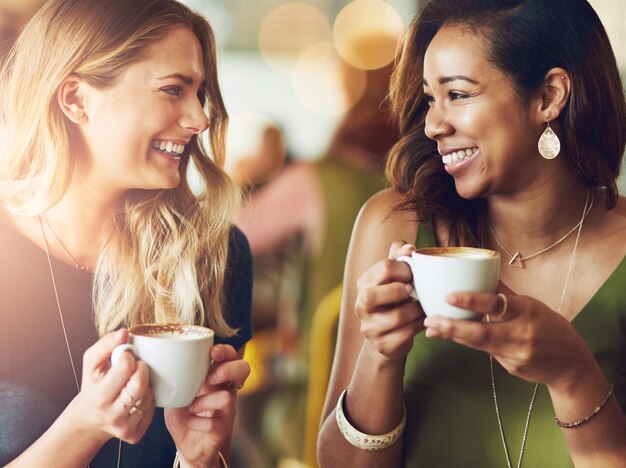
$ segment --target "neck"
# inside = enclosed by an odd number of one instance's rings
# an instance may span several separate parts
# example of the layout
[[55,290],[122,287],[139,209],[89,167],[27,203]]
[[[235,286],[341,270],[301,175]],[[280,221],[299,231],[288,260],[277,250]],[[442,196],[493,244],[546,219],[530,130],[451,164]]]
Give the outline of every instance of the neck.
[[[492,227],[499,241],[511,252],[519,252],[523,255],[529,255],[544,248],[559,239],[579,223],[588,192],[583,183],[577,180],[559,184],[555,179],[554,183],[533,187],[515,196],[501,195],[490,197],[487,201],[488,216]],[[498,242],[492,242],[495,248]]]
[[61,200],[44,214],[49,228],[54,231],[54,236],[47,236],[48,242],[52,244],[57,236],[64,246],[57,245],[54,249],[58,257],[60,247],[67,250],[76,264],[85,267],[92,268],[96,264],[99,254],[103,237],[113,228],[115,214],[120,202],[119,198],[113,197],[107,197],[79,182],[74,180]]

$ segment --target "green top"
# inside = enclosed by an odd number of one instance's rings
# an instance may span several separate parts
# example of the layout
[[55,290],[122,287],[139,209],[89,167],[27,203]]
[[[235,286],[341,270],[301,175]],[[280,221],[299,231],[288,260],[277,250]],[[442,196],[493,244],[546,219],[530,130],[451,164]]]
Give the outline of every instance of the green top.
[[[445,340],[428,339],[421,333],[415,337],[414,347],[407,357],[404,380],[404,392],[408,415],[404,438],[404,467],[506,467],[507,463],[496,417],[490,376],[488,355]],[[626,256],[607,280],[571,323],[588,345],[607,376],[622,407],[626,409],[626,287]],[[554,412],[546,386],[540,385],[535,399],[522,462],[522,467],[572,467],[573,463],[561,432],[554,422]],[[534,384],[510,375],[494,360],[495,377],[500,414],[513,466],[517,466],[524,428]],[[436,246],[436,242],[432,226],[426,225],[418,230],[416,247]]]

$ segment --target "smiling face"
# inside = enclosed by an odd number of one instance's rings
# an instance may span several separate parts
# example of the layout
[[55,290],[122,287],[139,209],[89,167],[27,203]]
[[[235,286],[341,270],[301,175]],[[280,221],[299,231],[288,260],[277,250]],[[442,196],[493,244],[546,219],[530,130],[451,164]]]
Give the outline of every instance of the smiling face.
[[102,191],[120,194],[130,189],[167,189],[176,187],[180,181],[179,165],[181,157],[193,135],[197,135],[207,128],[208,120],[198,96],[204,93],[205,74],[200,43],[188,28],[176,27],[161,40],[146,48],[142,59],[127,67],[116,85],[99,90],[80,80],[78,87],[79,100],[84,105],[85,117],[78,121],[78,137],[72,141],[73,149],[77,148],[76,169],[78,176]]
[[424,59],[424,91],[429,104],[425,128],[426,135],[437,142],[439,152],[446,170],[455,179],[456,189],[460,196],[469,199],[497,193],[509,193],[527,188],[537,173],[540,158],[537,153],[537,140],[542,130],[540,123],[531,117],[532,102],[523,103],[514,88],[511,79],[489,62],[483,38],[464,27],[444,26],[437,33],[428,47]]

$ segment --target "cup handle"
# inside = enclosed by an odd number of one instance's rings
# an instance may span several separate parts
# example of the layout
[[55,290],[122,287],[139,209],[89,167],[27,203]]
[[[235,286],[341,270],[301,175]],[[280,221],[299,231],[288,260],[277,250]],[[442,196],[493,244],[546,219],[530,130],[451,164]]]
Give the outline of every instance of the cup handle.
[[112,352],[110,360],[112,365],[116,364],[124,351],[130,351],[137,358],[137,350],[135,346],[131,344],[126,343],[116,346]]
[[[412,258],[411,256],[401,256],[396,259],[396,260],[401,261],[407,264],[411,269],[412,272],[412,270],[411,266]],[[412,290],[410,295],[413,299],[418,300],[419,300],[414,284],[413,286],[413,290]]]

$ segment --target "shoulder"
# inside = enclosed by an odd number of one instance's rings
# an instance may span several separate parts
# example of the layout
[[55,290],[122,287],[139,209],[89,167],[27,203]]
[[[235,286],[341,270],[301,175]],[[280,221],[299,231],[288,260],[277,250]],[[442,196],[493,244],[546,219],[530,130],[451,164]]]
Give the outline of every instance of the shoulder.
[[403,195],[396,189],[392,188],[388,188],[374,194],[362,207],[357,218],[356,228],[368,233],[377,237],[393,238],[393,240],[405,240],[410,243],[414,242],[417,231],[418,224],[412,212],[394,210],[396,206],[401,200]]
[[347,260],[346,279],[349,284],[378,261],[388,257],[390,246],[397,241],[414,244],[417,236],[418,224],[411,212],[393,210],[395,206],[401,199],[401,195],[396,189],[385,189],[372,196],[361,209],[356,221],[351,240]]

